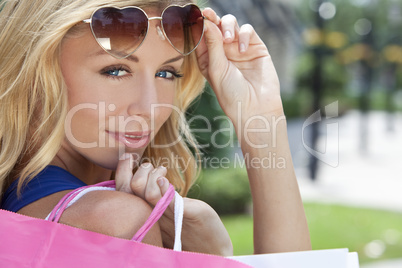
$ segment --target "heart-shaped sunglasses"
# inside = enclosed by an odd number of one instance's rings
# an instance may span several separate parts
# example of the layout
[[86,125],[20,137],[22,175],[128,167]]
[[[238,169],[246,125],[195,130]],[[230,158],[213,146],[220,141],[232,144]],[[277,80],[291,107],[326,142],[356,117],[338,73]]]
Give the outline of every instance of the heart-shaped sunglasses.
[[157,27],[158,34],[169,41],[172,47],[185,57],[195,50],[201,41],[204,31],[204,18],[200,9],[197,5],[189,4],[183,6],[171,5],[165,8],[160,17],[148,17],[144,10],[138,7],[132,6],[123,8],[109,7],[102,7],[94,11],[91,18],[83,21],[85,23],[89,23],[94,37],[100,46],[109,54],[117,58],[126,58],[137,50],[144,41],[147,35],[149,27],[149,21],[154,20],[161,20],[161,27]]

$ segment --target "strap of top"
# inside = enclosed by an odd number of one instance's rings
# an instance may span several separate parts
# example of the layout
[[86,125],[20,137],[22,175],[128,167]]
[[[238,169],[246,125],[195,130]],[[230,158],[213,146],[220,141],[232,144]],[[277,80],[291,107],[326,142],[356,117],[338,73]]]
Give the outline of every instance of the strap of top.
[[[141,242],[145,236],[155,223],[159,220],[173,199],[175,197],[175,235],[174,250],[181,251],[181,234],[183,215],[183,199],[174,189],[173,185],[169,185],[168,189],[164,196],[158,201],[151,214],[145,223],[137,232],[131,240]],[[83,195],[89,190],[108,190],[111,188],[115,188],[115,181],[106,181],[98,184],[81,187],[65,195],[54,208],[47,218],[50,221],[59,222],[61,216],[65,209]]]
[[49,165],[43,169],[40,173],[27,182],[21,189],[20,194],[17,194],[18,184],[20,179],[14,180],[6,190],[1,198],[1,208],[9,211],[16,212],[28,205],[40,199],[59,192],[68,190],[70,191],[88,185],[70,173],[68,171],[56,166]]

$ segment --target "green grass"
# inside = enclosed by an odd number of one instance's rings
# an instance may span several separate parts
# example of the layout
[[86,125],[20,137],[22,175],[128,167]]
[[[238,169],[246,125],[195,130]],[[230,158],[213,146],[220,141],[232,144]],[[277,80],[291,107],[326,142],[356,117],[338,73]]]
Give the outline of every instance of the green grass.
[[[309,203],[305,205],[313,249],[349,248],[350,252],[358,252],[360,263],[366,263],[375,260],[397,258],[402,258],[402,214],[384,211],[323,204]],[[253,250],[252,241],[252,220],[251,216],[243,215],[236,215],[234,216],[224,216],[222,219],[231,237],[234,247],[234,255],[252,254]],[[366,255],[367,244],[373,241],[381,241],[376,244],[385,246],[385,250],[381,256],[375,257]]]

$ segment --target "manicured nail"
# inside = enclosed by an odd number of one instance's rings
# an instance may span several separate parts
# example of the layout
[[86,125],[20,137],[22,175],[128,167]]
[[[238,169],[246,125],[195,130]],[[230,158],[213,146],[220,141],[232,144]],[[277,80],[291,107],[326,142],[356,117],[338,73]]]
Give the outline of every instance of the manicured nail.
[[241,43],[240,46],[240,52],[242,53],[246,52],[246,45],[243,43]]
[[163,177],[161,177],[157,179],[157,184],[158,182],[159,187],[163,187],[164,186],[167,179]]
[[130,159],[131,159],[132,155],[128,153],[124,153],[122,156],[121,154],[120,161],[124,161]]
[[152,174],[157,172],[159,170],[164,171],[167,169],[163,166],[160,166],[156,168],[150,173]]
[[226,31],[224,36],[226,40],[227,39],[231,39],[232,37],[232,35],[230,31]]
[[145,163],[141,164],[141,167],[144,168],[149,168],[153,165],[152,164],[147,162],[148,163]]

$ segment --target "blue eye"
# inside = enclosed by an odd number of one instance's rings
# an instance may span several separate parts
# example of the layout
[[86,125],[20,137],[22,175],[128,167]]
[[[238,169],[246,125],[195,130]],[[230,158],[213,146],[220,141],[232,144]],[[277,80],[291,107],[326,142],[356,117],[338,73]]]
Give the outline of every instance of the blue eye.
[[107,74],[111,76],[118,76],[116,77],[127,75],[128,73],[127,71],[120,69],[115,69],[113,70],[109,70],[105,72]]
[[165,71],[161,71],[161,72],[156,73],[156,76],[162,78],[172,79],[173,78],[173,74],[170,72]]
[[107,77],[114,78],[121,78],[125,77],[130,74],[130,71],[122,66],[111,66],[103,69],[100,73],[105,76]]
[[170,80],[174,80],[175,78],[179,78],[183,77],[182,75],[177,73],[178,72],[170,71],[160,71],[155,74],[156,77],[167,79]]

